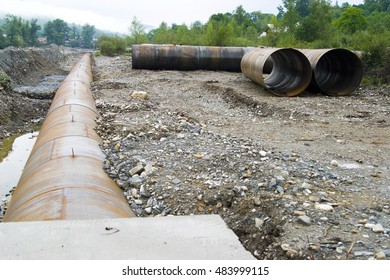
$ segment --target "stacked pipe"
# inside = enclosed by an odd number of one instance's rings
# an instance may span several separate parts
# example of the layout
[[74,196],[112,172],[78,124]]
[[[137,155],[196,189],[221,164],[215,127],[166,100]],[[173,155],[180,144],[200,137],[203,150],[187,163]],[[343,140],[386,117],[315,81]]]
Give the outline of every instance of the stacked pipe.
[[99,146],[101,140],[95,131],[95,119],[98,115],[90,88],[92,80],[91,58],[89,54],[85,54],[73,68],[57,91],[21,177],[12,197],[7,211],[3,219],[3,222],[28,221],[90,219],[111,218],[122,218],[134,216],[121,190],[106,174],[103,169],[103,161],[105,157]]
[[352,52],[344,49],[324,49],[312,50],[285,48],[248,48],[226,47],[207,47],[146,44],[142,45],[133,45],[133,52],[132,57],[133,69],[168,70],[199,70],[197,69],[241,72],[254,82],[259,84],[274,94],[281,96],[295,96],[305,91],[321,92],[330,95],[338,96],[350,94],[358,87],[361,81],[363,72],[363,66],[358,56]]

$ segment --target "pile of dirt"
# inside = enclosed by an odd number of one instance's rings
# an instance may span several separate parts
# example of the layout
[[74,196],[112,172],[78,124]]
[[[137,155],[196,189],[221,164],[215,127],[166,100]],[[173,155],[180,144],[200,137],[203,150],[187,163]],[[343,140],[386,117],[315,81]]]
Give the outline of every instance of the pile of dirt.
[[50,105],[51,99],[62,80],[66,77],[67,73],[81,55],[81,51],[76,49],[71,49],[53,45],[43,48],[29,48],[23,49],[12,47],[0,50],[0,73],[3,78],[5,85],[0,85],[0,141],[5,137],[28,130],[31,124],[39,122],[45,115]]

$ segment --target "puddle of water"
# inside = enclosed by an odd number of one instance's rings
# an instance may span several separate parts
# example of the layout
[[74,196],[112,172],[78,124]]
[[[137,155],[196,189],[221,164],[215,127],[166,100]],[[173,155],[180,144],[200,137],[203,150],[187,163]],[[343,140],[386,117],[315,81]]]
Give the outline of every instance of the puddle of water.
[[17,184],[19,180],[27,160],[35,143],[38,132],[31,132],[33,133],[28,133],[16,138],[12,147],[12,151],[8,155],[0,164],[0,199],[5,197],[9,202],[10,196],[6,196]]
[[339,167],[346,169],[358,169],[363,168],[365,167],[358,163],[341,163],[340,162]]

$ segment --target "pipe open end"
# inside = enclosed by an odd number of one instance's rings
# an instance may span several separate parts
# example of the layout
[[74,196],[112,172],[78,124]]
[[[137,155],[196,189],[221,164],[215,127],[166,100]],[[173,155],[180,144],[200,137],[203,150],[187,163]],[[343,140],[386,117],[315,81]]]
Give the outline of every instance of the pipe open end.
[[332,49],[330,50],[315,50],[318,52],[310,54],[309,58],[312,62],[314,86],[322,92],[328,95],[337,96],[343,96],[351,93],[359,87],[363,74],[363,66],[361,61],[357,55],[350,51],[345,49]]
[[312,75],[311,66],[307,58],[300,52],[294,49],[287,48],[281,49],[264,48],[251,51],[244,55],[241,64],[242,71],[248,78],[262,86],[273,93],[280,96],[295,96],[303,92],[310,83]]

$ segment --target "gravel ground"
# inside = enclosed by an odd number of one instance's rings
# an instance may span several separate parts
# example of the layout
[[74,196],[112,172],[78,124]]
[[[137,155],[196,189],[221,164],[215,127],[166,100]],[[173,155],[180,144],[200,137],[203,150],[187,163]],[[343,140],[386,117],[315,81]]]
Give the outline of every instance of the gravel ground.
[[139,216],[219,214],[237,235],[245,248],[260,259],[390,259],[390,198],[390,142],[390,96],[388,87],[359,89],[350,96],[334,97],[307,93],[295,98],[275,97],[238,73],[195,71],[190,72],[131,70],[131,58],[123,56],[112,58],[100,56],[95,58],[93,91],[101,114],[97,129],[103,140],[102,147],[107,156],[104,168],[123,190],[134,212]]

